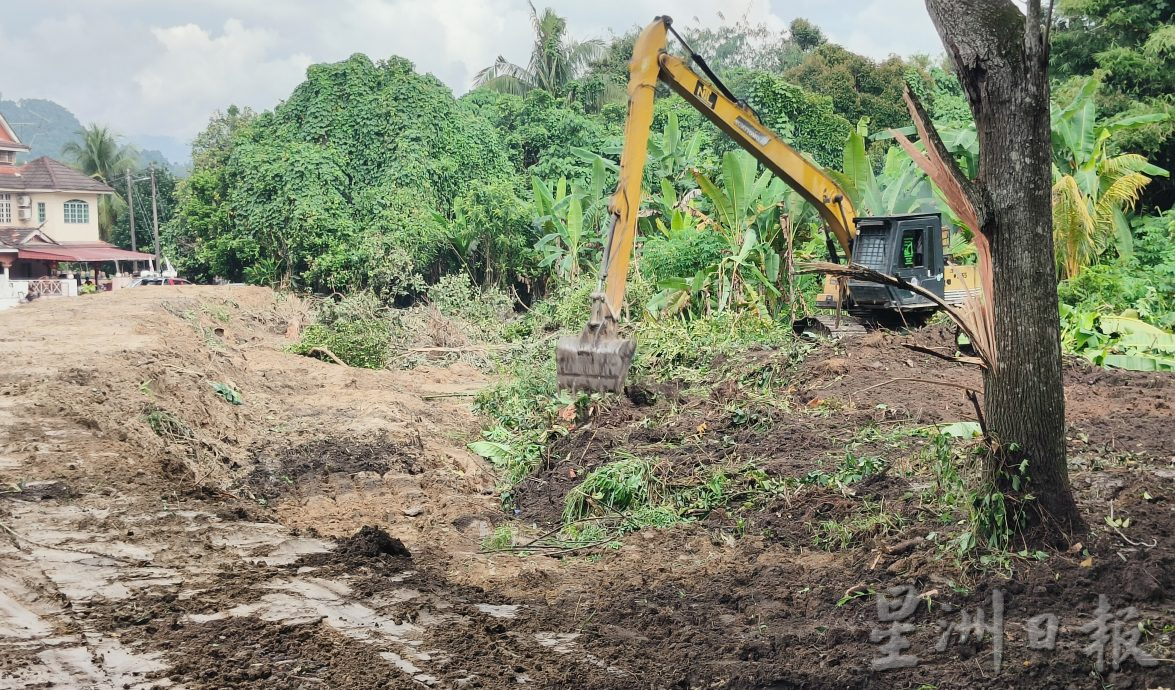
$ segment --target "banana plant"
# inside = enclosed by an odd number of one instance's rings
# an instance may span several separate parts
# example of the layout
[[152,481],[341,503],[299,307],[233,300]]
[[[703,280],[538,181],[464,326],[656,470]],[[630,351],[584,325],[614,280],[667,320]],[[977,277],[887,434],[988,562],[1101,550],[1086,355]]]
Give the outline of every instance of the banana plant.
[[1164,113],[1139,114],[1098,123],[1095,96],[1100,84],[1097,77],[1090,77],[1068,105],[1053,109],[1051,121],[1053,150],[1053,225],[1058,269],[1063,277],[1071,278],[1093,263],[1113,244],[1121,257],[1130,257],[1133,252],[1133,240],[1127,215],[1131,212],[1142,191],[1154,176],[1168,176],[1168,171],[1151,164],[1142,155],[1125,153],[1111,156],[1108,146],[1117,132],[1166,120],[1170,117]]
[[874,173],[872,162],[867,155],[865,142],[869,138],[867,118],[862,118],[845,142],[843,172],[829,171],[853,201],[858,213],[862,215],[900,215],[938,210],[933,190],[925,175],[914,163],[904,151],[895,146],[887,150],[880,177]]
[[[1051,139],[1053,154],[1053,225],[1057,267],[1062,277],[1073,277],[1092,264],[1112,245],[1122,258],[1133,254],[1133,237],[1130,230],[1129,216],[1143,189],[1153,176],[1168,176],[1168,171],[1149,163],[1143,156],[1127,153],[1112,155],[1114,135],[1128,130],[1170,120],[1172,116],[1162,112],[1142,113],[1099,122],[1096,106],[1096,96],[1101,80],[1095,75],[1087,79],[1072,99],[1065,105],[1053,104],[1051,112]],[[979,150],[974,122],[961,123],[934,123],[943,142],[970,178],[976,175]],[[878,133],[874,139],[890,138],[890,133]],[[914,127],[897,130],[908,135],[914,132]]]
[[[648,141],[648,157],[645,167],[645,181],[668,179],[676,181],[686,179],[690,169],[699,164],[704,136],[700,130],[687,139],[681,131],[677,114],[670,111],[664,128],[659,132],[651,132]],[[599,153],[579,147],[571,147],[571,153],[585,162],[595,165],[596,161],[602,161],[604,166],[614,174],[619,173],[619,166],[612,158],[620,156],[624,145],[623,138],[618,137],[610,140],[604,145]]]
[[[715,265],[704,267],[693,276],[669,279],[660,283],[661,292],[648,304],[652,313],[681,313],[689,309],[705,313],[738,309],[748,310],[765,319],[775,316],[780,307],[781,256],[773,243],[779,238],[779,210],[787,194],[786,186],[767,172],[758,173],[756,161],[749,153],[734,150],[723,155],[719,178],[715,180],[697,168],[691,171],[707,204],[707,210],[686,207],[699,231],[717,232],[729,245]],[[662,196],[669,195],[666,187]]]
[[582,272],[587,243],[590,239],[585,232],[583,204],[583,194],[568,185],[566,178],[561,178],[551,186],[536,177],[532,177],[532,187],[538,216],[537,223],[544,233],[534,247],[542,256],[541,265],[550,268],[561,278],[573,280]]

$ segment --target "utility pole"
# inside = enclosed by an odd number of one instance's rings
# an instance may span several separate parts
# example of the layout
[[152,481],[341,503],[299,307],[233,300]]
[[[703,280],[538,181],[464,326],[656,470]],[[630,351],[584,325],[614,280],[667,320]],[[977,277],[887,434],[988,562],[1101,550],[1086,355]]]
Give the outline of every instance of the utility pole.
[[126,172],[127,201],[130,229],[130,247],[132,252],[137,251],[137,242],[135,224],[135,212],[133,200],[133,182],[129,168]]
[[157,194],[155,172],[153,162],[150,167],[150,173],[152,200],[152,219],[154,239],[155,259],[157,270],[162,270],[160,241],[159,237],[157,204]]

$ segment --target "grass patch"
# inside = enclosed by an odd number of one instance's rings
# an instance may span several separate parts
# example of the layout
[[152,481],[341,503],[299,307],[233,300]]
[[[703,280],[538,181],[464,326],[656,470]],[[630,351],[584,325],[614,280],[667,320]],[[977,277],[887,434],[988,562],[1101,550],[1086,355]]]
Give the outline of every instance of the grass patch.
[[632,508],[644,507],[660,498],[664,487],[656,477],[651,460],[620,451],[616,460],[602,466],[588,474],[583,481],[566,495],[563,521],[568,522],[595,515],[620,514]]
[[516,534],[514,529],[511,525],[503,524],[498,526],[481,540],[481,551],[499,551],[507,549],[513,546],[516,540]]
[[861,507],[849,517],[841,520],[824,520],[809,526],[812,533],[812,542],[814,546],[831,551],[848,549],[862,545],[867,539],[887,537],[896,532],[904,523],[904,519],[901,515],[887,511],[883,505],[864,501]]
[[144,419],[153,432],[162,437],[169,438],[192,439],[194,435],[190,427],[178,417],[168,411],[158,408],[150,408],[144,415]]

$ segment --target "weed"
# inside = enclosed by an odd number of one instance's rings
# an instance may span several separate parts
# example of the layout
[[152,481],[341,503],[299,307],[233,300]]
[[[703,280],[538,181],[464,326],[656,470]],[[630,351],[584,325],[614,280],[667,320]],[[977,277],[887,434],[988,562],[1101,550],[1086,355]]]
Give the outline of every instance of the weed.
[[670,527],[685,521],[677,510],[668,505],[660,505],[656,506],[642,506],[631,512],[622,522],[620,528],[621,533],[627,533],[646,528],[652,528],[661,529]]
[[845,455],[835,472],[830,474],[818,469],[810,472],[801,479],[801,483],[829,487],[842,488],[879,472],[885,467],[885,459],[875,456],[858,456],[846,451]]
[[212,387],[216,394],[234,406],[238,406],[243,404],[243,400],[240,393],[227,384],[220,382],[210,382],[210,386]]
[[681,510],[683,514],[702,516],[708,514],[714,509],[728,503],[728,485],[731,481],[722,467],[713,467],[700,471],[700,481],[695,484],[690,484],[684,489],[673,493],[674,502]]
[[663,487],[654,475],[652,463],[647,459],[624,452],[617,452],[617,459],[594,470],[578,485],[566,495],[563,518],[566,523],[600,512],[620,513],[648,504],[652,499],[660,496]]
[[481,551],[499,551],[507,549],[514,545],[516,536],[513,527],[507,524],[503,524],[498,526],[481,540]]
[[168,411],[157,408],[151,408],[144,416],[147,423],[154,433],[162,437],[189,439],[193,438],[193,433],[190,427],[180,419]]
[[484,434],[486,439],[469,444],[470,450],[490,461],[502,476],[507,486],[512,486],[533,473],[537,467],[544,448],[543,444],[525,434],[514,435],[500,425],[487,430]]
[[229,312],[225,306],[221,305],[210,307],[204,304],[203,308],[206,314],[216,321],[223,324],[229,322],[231,317]]
[[835,606],[839,608],[857,599],[859,599],[873,596],[876,594],[876,590],[869,588],[865,588],[863,589],[857,589],[848,593],[847,593],[838,600]]
[[888,536],[902,526],[904,520],[900,515],[887,512],[884,507],[865,501],[853,517],[842,520],[824,520],[809,528],[813,533],[813,545],[833,551],[845,549],[862,544],[866,538]]

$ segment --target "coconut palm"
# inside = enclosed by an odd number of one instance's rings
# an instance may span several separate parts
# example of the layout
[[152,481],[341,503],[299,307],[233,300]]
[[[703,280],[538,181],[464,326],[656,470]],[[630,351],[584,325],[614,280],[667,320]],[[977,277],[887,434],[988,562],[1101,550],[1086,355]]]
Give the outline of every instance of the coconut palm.
[[531,20],[535,36],[528,65],[524,67],[510,62],[500,55],[493,65],[482,70],[475,77],[474,86],[522,96],[534,89],[541,89],[557,96],[567,95],[569,83],[576,79],[591,62],[602,57],[607,49],[604,42],[598,39],[576,41],[566,36],[566,20],[555,14],[551,8],[545,8],[540,15],[533,4],[528,2],[531,12]]
[[[93,124],[76,131],[78,139],[67,143],[62,149],[63,154],[70,159],[74,167],[93,178],[111,186],[113,180],[131,170],[137,165],[138,153],[133,147],[122,144],[119,137],[107,127]],[[119,215],[126,207],[125,201],[116,194],[100,196],[98,207],[99,232],[102,238],[107,238]]]
[[1143,189],[1155,175],[1167,176],[1167,171],[1151,164],[1141,155],[1125,153],[1113,156],[1109,145],[1117,132],[1167,119],[1162,113],[1129,116],[1098,124],[1094,96],[1099,85],[1096,78],[1091,77],[1068,105],[1052,112],[1053,159],[1053,210],[1054,240],[1058,268],[1063,278],[1072,278],[1094,262],[1113,244],[1120,256],[1127,257],[1132,254],[1132,237],[1127,214],[1131,212]]

